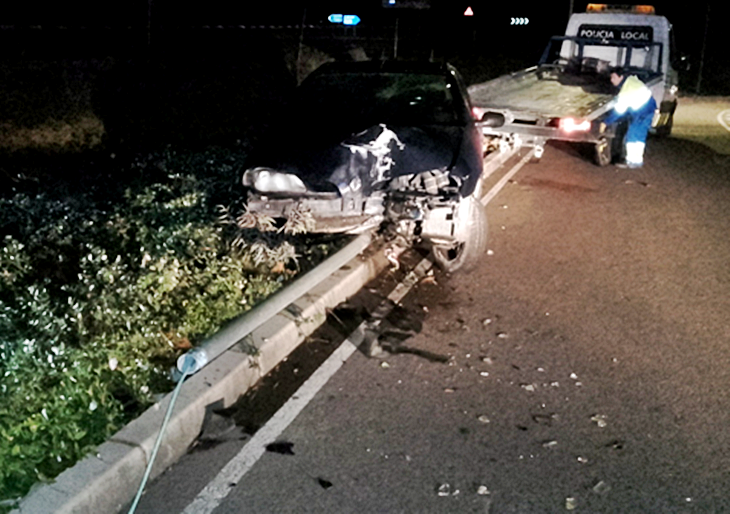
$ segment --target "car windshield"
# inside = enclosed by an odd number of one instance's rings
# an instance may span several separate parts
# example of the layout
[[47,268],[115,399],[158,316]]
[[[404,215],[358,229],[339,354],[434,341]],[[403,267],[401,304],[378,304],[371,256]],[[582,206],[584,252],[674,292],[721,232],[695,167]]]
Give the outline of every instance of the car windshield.
[[313,76],[303,84],[299,91],[297,108],[303,110],[305,116],[314,116],[322,122],[339,124],[346,121],[366,121],[371,124],[380,123],[411,126],[439,124],[453,125],[459,123],[459,117],[455,108],[451,85],[444,76],[423,74],[393,73],[364,74],[360,73],[331,73]]

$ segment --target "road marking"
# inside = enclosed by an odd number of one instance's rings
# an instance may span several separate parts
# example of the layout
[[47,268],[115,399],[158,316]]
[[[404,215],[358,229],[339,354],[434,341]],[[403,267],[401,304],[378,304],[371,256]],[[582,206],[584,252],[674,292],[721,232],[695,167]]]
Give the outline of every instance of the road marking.
[[[362,341],[367,322],[363,322],[311,376],[297,391],[251,439],[232,460],[227,463],[218,474],[197,496],[184,510],[182,514],[210,514],[225,498],[231,490],[254,465],[265,452],[268,444],[273,443],[355,351]],[[425,257],[388,296],[385,304],[393,305],[401,301],[411,288],[423,278],[432,265],[429,259]],[[381,312],[386,315],[386,307]]]
[[486,206],[499,192],[506,184],[526,163],[534,155],[534,149],[532,149],[509,171],[505,174],[495,186],[486,194],[481,198],[481,203]]
[[730,109],[729,109],[719,113],[717,117],[718,122],[727,130],[730,131]]

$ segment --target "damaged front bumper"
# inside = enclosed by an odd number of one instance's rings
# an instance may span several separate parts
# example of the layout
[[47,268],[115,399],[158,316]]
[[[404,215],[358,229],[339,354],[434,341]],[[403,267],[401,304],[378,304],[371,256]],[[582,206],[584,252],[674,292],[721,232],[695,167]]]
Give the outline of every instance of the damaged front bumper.
[[300,213],[308,217],[313,223],[312,232],[319,233],[357,234],[365,232],[381,225],[385,219],[384,194],[374,195],[366,198],[360,197],[341,197],[335,193],[327,193],[312,195],[303,195],[296,198],[284,198],[272,196],[265,196],[254,193],[249,193],[247,205],[250,211],[277,219],[289,219]]

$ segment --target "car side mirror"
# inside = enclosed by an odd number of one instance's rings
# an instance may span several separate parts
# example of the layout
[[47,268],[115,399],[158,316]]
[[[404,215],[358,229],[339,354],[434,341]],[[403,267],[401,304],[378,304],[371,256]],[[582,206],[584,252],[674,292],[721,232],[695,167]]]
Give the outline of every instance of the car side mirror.
[[478,124],[488,127],[494,127],[494,128],[503,126],[505,123],[505,117],[502,113],[494,112],[485,112],[481,117]]

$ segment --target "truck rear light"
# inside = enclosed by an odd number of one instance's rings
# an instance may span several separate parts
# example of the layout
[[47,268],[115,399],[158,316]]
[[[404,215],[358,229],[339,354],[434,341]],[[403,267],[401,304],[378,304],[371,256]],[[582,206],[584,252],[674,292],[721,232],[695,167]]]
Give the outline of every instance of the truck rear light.
[[570,133],[575,132],[588,132],[591,128],[591,122],[587,120],[578,121],[572,118],[566,118],[560,119],[559,126],[560,130]]

